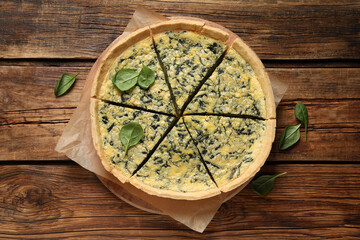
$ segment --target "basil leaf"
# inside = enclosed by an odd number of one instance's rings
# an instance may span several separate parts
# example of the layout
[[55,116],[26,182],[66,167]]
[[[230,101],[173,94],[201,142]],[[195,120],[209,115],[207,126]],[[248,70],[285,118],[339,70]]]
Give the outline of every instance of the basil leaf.
[[139,73],[131,69],[119,69],[121,70],[117,71],[112,80],[113,84],[121,91],[126,91],[130,89],[135,86],[138,80]]
[[287,126],[284,130],[280,138],[279,144],[279,148],[280,150],[284,150],[292,146],[299,141],[300,137],[300,130],[301,122],[300,124],[293,126]]
[[300,102],[298,102],[295,107],[295,115],[298,120],[302,122],[305,126],[305,143],[307,139],[307,135],[308,119],[308,112],[306,106]]
[[288,172],[284,172],[277,175],[265,175],[261,176],[255,180],[251,182],[251,186],[254,192],[261,196],[264,196],[268,194],[273,188],[275,183],[275,179],[280,176],[285,174]]
[[80,73],[78,73],[74,76],[72,76],[68,74],[63,74],[59,80],[57,82],[54,91],[55,96],[57,97],[61,96],[67,92],[68,92],[70,88],[71,88],[75,81],[77,76]]
[[127,152],[130,147],[135,145],[140,141],[143,136],[143,129],[139,123],[133,122],[129,122],[122,127],[119,134],[120,139],[125,148],[125,157],[127,153]]
[[155,79],[155,74],[153,70],[143,64],[142,63],[142,68],[139,74],[138,79],[138,84],[141,88],[146,89],[147,89],[154,83]]

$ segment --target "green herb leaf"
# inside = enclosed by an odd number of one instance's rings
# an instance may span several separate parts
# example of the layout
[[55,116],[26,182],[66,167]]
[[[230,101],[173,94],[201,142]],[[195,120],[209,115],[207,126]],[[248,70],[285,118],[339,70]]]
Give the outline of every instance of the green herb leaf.
[[305,126],[305,143],[307,139],[307,135],[308,119],[308,112],[306,106],[300,102],[298,102],[295,107],[295,115],[298,120],[302,122]]
[[119,69],[121,70],[117,71],[112,80],[113,84],[121,91],[126,91],[130,89],[135,86],[138,80],[139,73],[131,69]]
[[279,148],[280,150],[284,150],[292,146],[299,141],[300,137],[300,128],[301,124],[297,124],[299,125],[291,126],[287,126],[284,130],[280,138],[279,144]]
[[74,76],[72,76],[68,74],[63,74],[59,80],[57,82],[54,91],[55,96],[57,97],[61,96],[67,92],[68,92],[71,87],[74,83],[76,79],[76,78],[79,73],[78,73]]
[[120,139],[125,148],[125,157],[127,153],[127,152],[130,147],[135,145],[140,141],[143,136],[143,129],[139,123],[133,122],[129,122],[122,127],[119,134]]
[[275,179],[280,176],[285,174],[288,172],[284,172],[277,175],[265,175],[261,176],[255,180],[251,182],[251,186],[254,192],[261,196],[264,196],[268,194],[273,188],[275,183]]
[[153,70],[143,64],[142,63],[142,68],[139,74],[138,79],[138,83],[141,88],[146,89],[147,89],[154,83],[155,79],[155,74]]

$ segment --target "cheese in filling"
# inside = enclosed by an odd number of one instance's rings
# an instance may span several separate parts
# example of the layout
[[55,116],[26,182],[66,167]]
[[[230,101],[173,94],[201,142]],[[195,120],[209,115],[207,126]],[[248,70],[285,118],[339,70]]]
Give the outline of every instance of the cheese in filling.
[[[166,131],[175,117],[151,113],[134,109],[126,108],[106,103],[99,100],[92,99],[92,101],[97,101],[97,105],[96,120],[98,125],[100,136],[99,143],[105,157],[109,165],[118,169],[125,177],[129,178]],[[136,122],[140,124],[144,130],[144,134],[139,143],[129,148],[125,157],[125,150],[124,146],[120,140],[119,134],[122,127],[129,122]]]
[[177,105],[181,110],[189,95],[194,92],[195,88],[199,85],[201,81],[209,70],[216,62],[226,49],[226,45],[209,37],[192,32],[183,30],[185,31],[169,31],[154,35],[155,44],[168,75],[169,82],[176,100]]
[[184,114],[199,113],[212,113],[223,114],[246,115],[260,117],[265,119],[266,115],[265,96],[260,84],[256,77],[252,68],[235,50],[231,48],[224,58],[222,62],[210,77],[204,84],[194,98],[187,107]]
[[[169,90],[165,80],[164,74],[160,65],[153,46],[152,39],[149,37],[130,47],[119,56],[109,72],[106,76],[98,94],[97,98],[114,102],[125,104],[129,106],[134,106],[175,115],[175,111],[171,99]],[[142,63],[154,71],[155,75],[155,82],[147,89],[143,89],[137,85],[131,89],[123,92],[119,90],[113,85],[112,80],[117,71],[121,69],[128,68],[139,72],[142,68]]]
[[186,129],[182,120],[180,119],[179,121],[169,133],[148,161],[132,178],[134,178],[153,188],[161,190],[169,190],[175,192],[180,192],[184,193],[201,191],[216,188],[216,186],[207,173],[194,143]]
[[197,116],[185,116],[184,118],[191,135],[194,139],[201,154],[209,170],[220,189],[230,182],[241,176],[252,163],[261,150],[263,142],[263,138],[266,126],[265,120],[257,120],[216,116]]

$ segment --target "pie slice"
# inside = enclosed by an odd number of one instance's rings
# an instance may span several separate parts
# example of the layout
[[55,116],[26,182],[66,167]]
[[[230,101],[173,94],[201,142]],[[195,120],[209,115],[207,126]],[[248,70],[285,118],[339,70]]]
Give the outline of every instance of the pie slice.
[[[113,174],[123,183],[127,181],[152,149],[165,133],[174,119],[174,117],[167,115],[163,115],[114,105],[95,99],[91,99],[91,104],[92,133],[94,145],[105,169]],[[122,127],[129,122],[137,122],[143,127],[144,134],[139,143],[134,146],[129,148],[126,156],[124,146],[120,140],[119,134]]]
[[[107,54],[102,60],[99,70],[96,74],[92,92],[92,96],[100,99],[118,103],[128,106],[133,106],[148,110],[175,115],[175,112],[168,86],[165,80],[164,74],[158,60],[150,34],[149,28],[145,27],[130,34],[119,42],[111,46]],[[142,68],[142,63],[155,72],[155,82],[147,89],[143,89],[137,85],[127,91],[121,91],[115,87],[112,80],[117,71],[121,69],[131,69],[139,72]]]
[[215,65],[227,48],[226,42],[229,34],[213,27],[204,26],[205,22],[185,20],[170,20],[151,26],[156,49],[159,54],[160,59],[166,70],[169,83],[176,101],[177,107],[181,110],[189,97],[197,91],[196,88],[201,84],[205,77]]
[[261,62],[252,50],[239,39],[236,39],[219,66],[215,70],[208,80],[207,79],[193,99],[189,104],[183,114],[204,113],[224,114],[242,116],[247,115],[266,119],[275,118],[275,107],[273,94],[269,79]]
[[218,195],[220,192],[208,174],[200,158],[199,153],[181,118],[159,146],[151,157],[143,167],[130,179],[130,183],[146,192],[150,194],[177,199],[181,199],[194,200]]
[[234,118],[217,116],[198,116],[194,115],[184,117],[187,126],[205,162],[217,185],[221,191],[226,192],[236,188],[250,179],[260,168],[264,163],[270,151],[275,134],[275,120],[258,120],[238,118]]

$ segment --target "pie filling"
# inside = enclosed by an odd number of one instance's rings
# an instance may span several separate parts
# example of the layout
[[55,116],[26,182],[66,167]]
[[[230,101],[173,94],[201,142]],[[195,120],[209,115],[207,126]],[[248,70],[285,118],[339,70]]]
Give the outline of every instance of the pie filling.
[[[97,109],[96,115],[98,126],[100,148],[103,153],[104,158],[108,160],[109,168],[114,168],[128,178],[132,175],[145,158],[150,151],[161,138],[167,130],[174,119],[172,116],[157,114],[140,110],[113,105],[96,99],[91,100],[96,101]],[[124,146],[120,140],[119,134],[122,127],[129,122],[136,122],[140,124],[144,130],[144,134],[139,143],[129,149],[126,155]]]
[[132,177],[151,187],[155,191],[165,190],[183,193],[204,191],[215,188],[216,186],[207,173],[205,168],[200,158],[198,151],[185,127],[183,121],[178,121],[178,122],[161,143],[155,152],[140,170]]
[[[175,115],[176,113],[172,103],[169,89],[165,79],[165,77],[159,62],[153,45],[152,39],[148,37],[125,50],[115,61],[112,66],[111,69],[103,81],[97,97],[99,99],[142,108],[146,110],[153,110],[158,112],[162,112]],[[117,71],[121,69],[131,69],[140,72],[142,68],[142,63],[155,72],[155,81],[146,91],[137,85],[127,91],[121,91],[115,87],[112,80]]]
[[196,143],[199,150],[208,168],[216,183],[220,189],[224,186],[240,176],[254,161],[256,157],[262,149],[264,136],[266,128],[266,121],[260,120],[237,118],[231,118],[223,116],[197,116],[196,115],[183,117],[191,135]]
[[205,114],[208,113],[236,115],[243,116],[245,115],[257,117],[265,119],[266,115],[265,96],[260,84],[256,77],[252,68],[235,50],[231,48],[226,55],[220,65],[216,68],[214,72],[205,82],[198,93],[194,97],[185,110],[184,114],[201,113]]
[[185,103],[195,90],[201,83],[207,74],[226,50],[227,46],[221,42],[206,36],[190,31],[182,30],[184,31],[167,31],[163,33],[156,34],[154,37],[154,41],[162,63],[167,73],[168,80],[175,98],[178,108],[182,109]]
[[[182,30],[172,30],[153,35],[156,50],[150,37],[133,45],[119,56],[101,86],[96,105],[95,115],[101,154],[99,154],[106,169],[111,172],[123,182],[128,181],[148,193],[179,199],[202,199],[205,195],[195,195],[200,192],[212,191],[214,196],[223,191],[229,191],[228,186],[245,174],[252,164],[257,164],[257,157],[265,146],[270,144],[267,128],[276,126],[267,124],[266,115],[266,101],[264,92],[251,66],[232,47],[225,55],[226,44],[195,32]],[[140,72],[143,63],[154,71],[156,76],[155,83],[146,90],[136,86],[128,91],[120,92],[111,81],[117,71],[124,68],[130,68]],[[127,122],[138,122],[145,132],[139,143],[130,148],[125,157],[125,149],[119,137],[120,130]],[[124,178],[120,179],[114,172],[114,168]],[[185,196],[194,193],[194,198]]]

